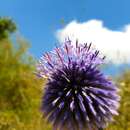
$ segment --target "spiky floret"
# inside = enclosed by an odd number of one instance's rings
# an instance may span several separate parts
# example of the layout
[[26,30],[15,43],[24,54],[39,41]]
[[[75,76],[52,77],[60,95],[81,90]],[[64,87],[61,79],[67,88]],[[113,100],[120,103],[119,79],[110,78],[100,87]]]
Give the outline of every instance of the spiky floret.
[[106,127],[107,123],[111,121],[113,116],[118,114],[117,112],[119,101],[119,97],[117,93],[117,87],[102,73],[100,69],[100,65],[104,63],[104,59],[99,52],[91,47],[91,44],[78,44],[77,40],[75,46],[73,46],[70,40],[66,40],[60,47],[56,47],[52,52],[44,54],[41,58],[37,66],[38,74],[41,77],[48,77],[48,82],[47,82],[42,101],[42,110],[44,114],[48,119],[48,121],[52,122],[54,130],[60,129],[65,130],[69,129],[70,130],[96,130]]

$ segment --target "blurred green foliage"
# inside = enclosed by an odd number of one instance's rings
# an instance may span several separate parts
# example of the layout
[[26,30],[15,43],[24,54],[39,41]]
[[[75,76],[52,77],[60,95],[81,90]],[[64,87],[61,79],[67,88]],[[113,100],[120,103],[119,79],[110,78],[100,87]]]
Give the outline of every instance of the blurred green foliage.
[[[32,56],[30,56],[27,52],[29,46],[27,42],[23,39],[21,38],[17,38],[14,42],[10,40],[9,35],[1,35],[1,30],[0,32],[0,38],[1,36],[0,43],[0,130],[50,130],[51,128],[43,119],[40,111],[40,107],[42,91],[42,87],[44,82],[36,77],[34,73],[35,71],[35,62]],[[11,21],[7,28],[5,26],[5,31],[9,29],[10,32],[13,32],[10,26],[12,26],[12,22]],[[2,27],[4,22],[5,23],[9,21],[5,19],[4,20],[0,20],[0,27]],[[4,28],[2,32],[3,34],[4,30]]]
[[0,17],[0,40],[4,38],[8,38],[9,34],[15,32],[16,30],[16,24],[12,21],[13,20],[7,17]]
[[130,70],[127,70],[123,72],[116,81],[120,89],[121,100],[120,103],[119,116],[116,117],[114,122],[109,126],[108,130],[130,130]]
[[[10,40],[10,34],[16,31],[16,25],[10,19],[6,18],[0,18],[0,130],[52,130],[51,126],[43,119],[40,109],[41,98],[43,89],[44,81],[37,78],[36,77],[34,73],[35,71],[35,62],[34,58],[27,53],[28,48],[29,46],[25,39],[20,38],[16,38],[16,41],[14,42]],[[121,101],[120,100],[121,103],[119,111],[119,116],[115,117],[115,121],[109,125],[107,129],[105,130],[130,130],[130,69],[119,76],[119,78],[115,80],[120,89]]]

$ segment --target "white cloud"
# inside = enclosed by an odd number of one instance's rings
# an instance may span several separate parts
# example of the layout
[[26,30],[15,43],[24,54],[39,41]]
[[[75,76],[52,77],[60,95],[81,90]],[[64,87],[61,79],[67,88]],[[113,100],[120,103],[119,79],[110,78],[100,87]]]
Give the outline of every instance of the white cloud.
[[88,43],[92,42],[97,49],[101,50],[102,53],[107,56],[107,58],[113,62],[114,63],[118,63],[118,64],[126,62],[126,63],[130,63],[130,25],[128,25],[124,26],[121,30],[117,31],[115,31],[111,30],[106,27],[104,27],[103,22],[99,20],[90,20],[90,21],[79,23],[77,21],[73,21],[68,24],[67,26],[62,29],[57,30],[56,35],[56,36],[60,42],[63,42],[65,38],[69,37],[72,41],[76,41],[77,38],[79,42],[83,42],[83,43],[87,42]]

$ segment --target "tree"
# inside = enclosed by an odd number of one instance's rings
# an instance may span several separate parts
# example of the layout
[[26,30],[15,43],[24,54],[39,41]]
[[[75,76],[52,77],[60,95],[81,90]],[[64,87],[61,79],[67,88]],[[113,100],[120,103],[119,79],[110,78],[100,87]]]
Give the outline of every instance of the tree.
[[120,89],[121,100],[120,102],[119,117],[118,115],[115,119],[115,122],[113,124],[112,123],[108,129],[109,130],[130,130],[130,70],[127,70],[125,71],[121,74],[117,80],[117,83]]
[[7,17],[0,17],[0,40],[6,38],[8,38],[10,34],[16,31],[16,25],[13,21],[13,20]]
[[[28,51],[29,44],[24,39],[20,38],[16,38],[16,42],[11,41],[10,38],[10,34],[15,31],[16,27],[16,25],[9,20],[7,19],[0,19],[0,71],[0,130],[46,130],[51,127],[46,125],[45,125],[44,121],[42,118],[40,111],[40,102],[43,83],[43,79],[42,81],[37,78],[34,73],[35,71],[35,63],[36,63],[33,57],[27,53]],[[1,29],[2,26],[3,29]]]

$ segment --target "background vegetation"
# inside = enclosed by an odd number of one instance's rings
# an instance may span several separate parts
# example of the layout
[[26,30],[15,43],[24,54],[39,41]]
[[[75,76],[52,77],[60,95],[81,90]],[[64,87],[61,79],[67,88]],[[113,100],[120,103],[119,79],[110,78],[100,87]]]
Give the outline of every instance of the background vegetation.
[[[29,44],[23,39],[19,37],[13,36],[13,40],[11,40],[11,34],[15,32],[17,29],[16,25],[11,19],[7,18],[0,18],[0,130],[52,130],[50,125],[43,118],[40,109],[41,96],[42,94],[44,83],[45,81],[36,78],[35,73],[34,75],[35,69],[35,64],[36,62],[32,56],[27,53],[28,51]],[[109,127],[105,130],[130,130],[130,70],[126,70],[126,72],[123,72],[115,81],[120,88],[121,89],[120,94],[122,98],[121,99],[121,105],[119,111],[120,115],[117,117],[115,117],[115,122],[109,125]]]

